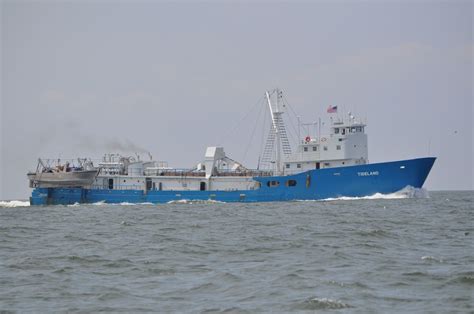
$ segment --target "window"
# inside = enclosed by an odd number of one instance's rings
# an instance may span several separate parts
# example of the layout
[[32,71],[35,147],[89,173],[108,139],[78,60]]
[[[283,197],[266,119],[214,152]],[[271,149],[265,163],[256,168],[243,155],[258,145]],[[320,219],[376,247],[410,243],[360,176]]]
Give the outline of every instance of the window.
[[356,132],[356,128],[354,127],[352,127],[351,130],[351,132],[355,133]]
[[286,183],[287,186],[291,187],[296,186],[297,182],[296,180],[288,180]]
[[334,131],[335,134],[339,134],[339,128],[335,128]]
[[327,151],[329,149],[327,148],[329,147],[325,146],[323,147],[324,151]]
[[286,168],[289,169],[290,168],[290,164],[286,164]]
[[341,146],[339,145],[337,145],[336,148],[337,150],[341,150]]
[[267,184],[268,187],[278,187],[279,185],[279,181],[268,181]]
[[297,168],[301,168],[301,164],[297,164]]
[[305,153],[306,152],[308,151],[308,147],[306,145],[304,148]]
[[312,149],[313,151],[317,151],[317,146],[313,146]]
[[344,127],[342,130],[341,128],[342,134],[343,135],[345,135],[345,130],[346,130]]

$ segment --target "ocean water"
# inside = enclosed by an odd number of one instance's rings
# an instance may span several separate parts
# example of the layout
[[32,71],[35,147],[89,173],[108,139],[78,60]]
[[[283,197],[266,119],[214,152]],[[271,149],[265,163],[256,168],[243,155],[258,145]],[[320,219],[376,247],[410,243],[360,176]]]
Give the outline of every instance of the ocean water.
[[24,312],[94,312],[98,311],[129,312],[309,312],[419,312],[459,313],[474,312],[474,192],[427,192],[381,195],[359,199],[246,204],[232,204],[201,202],[186,202],[159,205],[143,204],[109,205],[105,204],[33,207],[22,201],[0,202],[0,310]]

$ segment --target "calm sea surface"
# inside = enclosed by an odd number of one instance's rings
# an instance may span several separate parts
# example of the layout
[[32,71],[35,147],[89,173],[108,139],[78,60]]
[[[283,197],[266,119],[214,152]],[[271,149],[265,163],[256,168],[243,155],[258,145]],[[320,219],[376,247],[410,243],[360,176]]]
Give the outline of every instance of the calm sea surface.
[[0,310],[24,312],[78,311],[83,312],[107,311],[144,312],[310,312],[318,311],[345,312],[474,312],[474,192],[430,192],[429,197],[370,199],[244,204],[198,203],[154,205],[108,205],[104,204],[67,206],[25,207],[6,202],[0,203]]

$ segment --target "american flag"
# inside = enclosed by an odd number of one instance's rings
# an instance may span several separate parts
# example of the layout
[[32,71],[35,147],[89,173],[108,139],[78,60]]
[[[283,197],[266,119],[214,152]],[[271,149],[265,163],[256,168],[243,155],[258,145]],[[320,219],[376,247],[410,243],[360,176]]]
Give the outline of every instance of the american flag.
[[337,106],[329,106],[327,109],[327,113],[337,113]]

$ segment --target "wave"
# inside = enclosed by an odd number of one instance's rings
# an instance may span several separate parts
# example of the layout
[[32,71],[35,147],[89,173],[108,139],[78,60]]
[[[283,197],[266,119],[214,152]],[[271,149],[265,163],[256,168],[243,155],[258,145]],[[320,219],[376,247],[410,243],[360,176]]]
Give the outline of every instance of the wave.
[[100,201],[90,204],[92,205],[97,206],[99,206],[106,205],[106,201],[104,200]]
[[100,201],[92,203],[84,203],[82,204],[77,202],[73,204],[69,205],[66,206],[71,207],[73,207],[90,205],[99,206],[105,205],[110,206],[127,206],[146,205],[154,205],[153,203],[149,202],[134,203],[130,202],[112,203],[108,203],[104,200],[103,200],[101,201]]
[[369,196],[355,197],[351,197],[343,196],[335,198],[326,198],[319,201],[335,201],[344,200],[342,201],[351,200],[365,200],[388,199],[398,199],[421,198],[429,198],[429,194],[427,190],[423,188],[416,188],[409,186],[401,190],[396,192],[387,194],[377,193]]
[[352,308],[352,306],[341,301],[328,298],[319,298],[315,297],[305,300],[299,307],[300,309],[309,310],[318,310],[339,309]]
[[443,261],[441,258],[437,258],[433,256],[423,256],[422,255],[421,260],[430,261],[432,261],[440,263],[444,262]]
[[10,200],[12,201],[0,201],[0,208],[7,208],[22,207],[26,207],[30,206],[30,202],[28,201],[14,200]]
[[169,204],[225,204],[226,202],[214,200],[208,199],[210,200],[192,200],[183,199],[179,200],[173,200],[166,203]]

